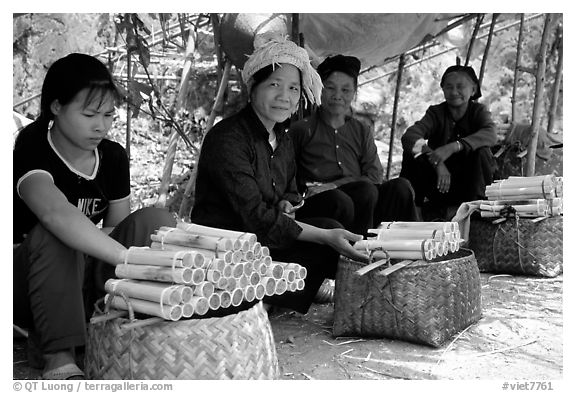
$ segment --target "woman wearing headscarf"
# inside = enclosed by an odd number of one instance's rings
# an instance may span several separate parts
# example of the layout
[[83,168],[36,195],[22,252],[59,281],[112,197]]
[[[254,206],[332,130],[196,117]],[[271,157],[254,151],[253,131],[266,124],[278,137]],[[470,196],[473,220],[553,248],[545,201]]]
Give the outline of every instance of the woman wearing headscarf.
[[325,59],[318,67],[318,72],[323,82],[322,101],[321,107],[310,116],[292,125],[290,131],[295,148],[299,188],[306,190],[306,204],[297,213],[297,218],[307,217],[318,213],[338,219],[348,229],[356,233],[366,234],[367,230],[376,226],[382,221],[413,221],[418,219],[414,203],[414,194],[408,181],[399,178],[383,182],[383,172],[372,132],[367,126],[352,116],[351,104],[356,94],[361,62],[354,56],[337,55]]
[[227,229],[255,233],[262,244],[269,247],[273,260],[299,263],[308,269],[304,290],[265,298],[265,303],[306,313],[324,279],[334,277],[339,256],[343,254],[356,259],[366,259],[363,255],[352,248],[350,241],[358,241],[363,237],[347,231],[335,220],[319,217],[298,221],[294,219],[294,208],[302,199],[297,190],[295,180],[295,166],[292,143],[287,133],[277,128],[277,124],[284,122],[296,111],[302,92],[312,104],[320,102],[321,81],[315,70],[311,67],[307,51],[281,36],[267,33],[256,37],[254,45],[255,49],[243,68],[242,77],[249,90],[249,103],[238,113],[217,123],[206,135],[200,153],[196,183],[196,199],[191,215],[191,221],[198,224]]
[[485,186],[492,183],[496,165],[490,147],[496,144],[497,136],[495,124],[488,109],[476,101],[481,95],[479,81],[472,67],[457,65],[446,68],[440,83],[445,98],[444,102],[429,107],[423,118],[407,129],[402,137],[403,157],[401,176],[407,178],[415,189],[417,206],[422,206],[425,198],[429,200],[432,208],[444,219],[450,219],[451,213],[449,209],[455,210],[462,202],[485,199]]

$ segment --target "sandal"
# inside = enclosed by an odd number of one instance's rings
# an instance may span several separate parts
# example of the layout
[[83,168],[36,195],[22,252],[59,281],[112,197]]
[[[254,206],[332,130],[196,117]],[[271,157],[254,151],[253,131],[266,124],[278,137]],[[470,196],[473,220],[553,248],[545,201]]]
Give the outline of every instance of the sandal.
[[[51,370],[47,371],[42,374],[42,379],[49,380],[57,380],[80,379],[85,379],[85,376],[83,372],[77,365],[73,363],[69,363]],[[81,378],[74,378],[79,377]]]

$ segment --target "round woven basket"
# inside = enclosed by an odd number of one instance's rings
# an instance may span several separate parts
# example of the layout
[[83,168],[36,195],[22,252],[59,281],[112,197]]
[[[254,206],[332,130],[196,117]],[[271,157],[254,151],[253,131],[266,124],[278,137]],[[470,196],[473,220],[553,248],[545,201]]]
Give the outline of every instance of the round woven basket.
[[247,310],[219,318],[195,319],[182,320],[175,322],[160,322],[142,327],[127,328],[122,326],[129,320],[121,318],[90,324],[86,350],[85,369],[87,379],[127,379],[132,380],[173,379],[277,379],[279,375],[278,361],[270,324],[262,303],[258,301],[256,305]]
[[476,254],[479,270],[483,272],[502,273],[539,276],[546,277],[555,277],[561,273],[563,269],[563,216],[556,216],[537,222],[533,222],[529,219],[518,218],[518,219],[511,218],[499,224],[492,224],[492,221],[483,219],[471,220],[469,236],[469,246]]
[[361,277],[354,272],[365,265],[341,256],[336,277],[334,323],[333,332],[334,336],[354,336],[385,337],[438,347],[452,336],[480,319],[481,315],[481,295],[480,276],[474,254],[471,250],[461,249],[457,252],[430,262],[416,261],[409,265],[386,276],[377,274],[383,269],[372,271]]

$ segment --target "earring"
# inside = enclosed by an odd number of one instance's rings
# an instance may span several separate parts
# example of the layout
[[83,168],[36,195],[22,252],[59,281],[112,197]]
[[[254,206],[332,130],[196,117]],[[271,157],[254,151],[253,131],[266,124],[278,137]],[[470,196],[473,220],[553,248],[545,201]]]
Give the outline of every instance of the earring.
[[54,124],[54,120],[50,119],[52,120],[49,120],[48,126],[48,130],[51,130],[52,129]]

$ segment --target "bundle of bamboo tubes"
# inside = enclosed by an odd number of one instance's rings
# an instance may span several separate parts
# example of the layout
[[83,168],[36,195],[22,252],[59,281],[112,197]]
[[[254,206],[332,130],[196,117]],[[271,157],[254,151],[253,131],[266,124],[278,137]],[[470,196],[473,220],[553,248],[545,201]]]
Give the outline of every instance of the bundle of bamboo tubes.
[[541,175],[543,176],[521,177],[510,177],[504,180],[498,180],[486,187],[486,193],[487,201],[480,201],[479,208],[482,217],[500,217],[507,214],[506,212],[512,211],[520,217],[527,218],[533,218],[563,215],[563,178],[552,175]]
[[461,241],[458,223],[454,222],[382,222],[378,228],[367,231],[378,236],[372,239],[357,241],[354,245],[354,249],[365,250],[373,255],[373,259],[382,259],[388,257],[392,259],[424,260],[429,261],[437,257],[459,250]]
[[197,315],[203,315],[213,310],[239,305],[245,301],[250,302],[286,292],[302,290],[307,273],[306,268],[296,263],[273,261],[268,248],[259,243],[254,234],[223,230],[193,224],[179,223],[176,228],[160,227],[151,237],[152,243],[150,247],[132,247],[128,249],[124,263],[116,266],[115,271],[117,278],[108,280],[105,284],[107,295],[105,301],[115,309],[128,310],[127,298],[133,311],[173,321]]
[[502,180],[497,180],[490,185],[486,186],[486,196],[488,200],[512,200],[535,199],[551,199],[563,196],[563,183],[562,179],[553,175],[541,175],[543,176],[521,177],[512,177]]

